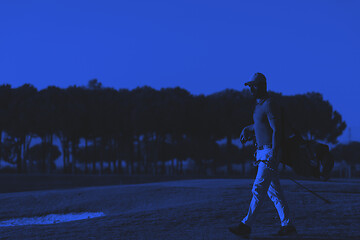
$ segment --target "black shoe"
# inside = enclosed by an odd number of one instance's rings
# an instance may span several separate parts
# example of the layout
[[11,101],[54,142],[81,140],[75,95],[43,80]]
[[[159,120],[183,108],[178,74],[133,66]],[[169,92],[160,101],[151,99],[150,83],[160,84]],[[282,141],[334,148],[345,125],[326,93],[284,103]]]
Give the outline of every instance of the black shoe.
[[291,225],[287,225],[289,226],[282,226],[278,232],[277,235],[282,236],[286,236],[296,234],[297,232],[295,227]]
[[229,227],[229,231],[236,235],[241,236],[248,236],[251,232],[251,228],[247,225],[241,222],[238,226]]

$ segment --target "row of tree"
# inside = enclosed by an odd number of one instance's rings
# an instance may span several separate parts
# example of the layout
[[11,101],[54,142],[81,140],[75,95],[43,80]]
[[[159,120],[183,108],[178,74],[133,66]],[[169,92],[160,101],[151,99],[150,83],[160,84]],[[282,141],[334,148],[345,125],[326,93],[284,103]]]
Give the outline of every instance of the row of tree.
[[353,141],[355,142],[350,142],[347,144],[339,144],[331,150],[332,154],[334,157],[335,161],[343,163],[345,162],[348,166],[349,168],[348,177],[353,177],[351,176],[360,177],[360,173],[359,169],[356,169],[356,164],[360,164],[360,142]]
[[[39,91],[29,83],[14,89],[9,85],[0,85],[0,149],[1,159],[16,164],[18,173],[33,171],[34,168],[41,172],[50,172],[54,170],[54,160],[61,155],[65,173],[78,173],[77,167],[81,162],[85,167],[85,173],[105,172],[104,162],[111,164],[113,173],[126,174],[164,174],[166,161],[173,160],[175,165],[173,173],[182,174],[182,161],[191,158],[196,162],[196,168],[199,173],[203,172],[206,164],[215,170],[219,166],[226,165],[229,173],[233,162],[241,163],[250,158],[251,152],[248,148],[239,148],[231,142],[238,138],[243,127],[252,123],[252,113],[255,103],[248,90],[238,91],[229,89],[209,95],[193,95],[181,88],[165,88],[158,90],[148,87],[140,87],[132,90],[105,88],[96,80],[91,80],[87,86],[73,86],[63,89],[53,86]],[[285,128],[295,131],[306,139],[319,140],[330,143],[336,143],[346,126],[339,113],[334,111],[330,103],[324,100],[320,93],[310,93],[292,96],[286,96],[272,92],[272,96],[277,99],[282,107],[282,115]],[[41,143],[34,146],[30,145],[34,138],[41,138]],[[53,143],[57,138],[61,144],[61,150]],[[218,140],[226,139],[224,146],[217,144]]]

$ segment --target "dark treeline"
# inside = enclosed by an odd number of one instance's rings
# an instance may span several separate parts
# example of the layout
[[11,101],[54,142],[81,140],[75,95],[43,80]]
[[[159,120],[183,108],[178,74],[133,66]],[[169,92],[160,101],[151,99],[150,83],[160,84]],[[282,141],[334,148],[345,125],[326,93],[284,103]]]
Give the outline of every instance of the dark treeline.
[[[177,175],[185,174],[183,164],[186,159],[192,159],[194,163],[194,174],[216,173],[217,167],[226,166],[228,174],[232,172],[232,163],[244,164],[252,155],[251,147],[238,147],[231,142],[238,138],[243,127],[252,123],[252,113],[255,103],[248,90],[238,91],[229,89],[209,95],[193,95],[181,88],[164,88],[158,91],[147,86],[131,90],[123,89],[104,88],[97,80],[93,80],[85,87],[72,86],[65,89],[52,86],[39,91],[31,85],[27,84],[14,89],[9,85],[0,85],[0,147],[1,159],[10,163],[16,163],[17,173],[37,172],[50,173],[55,171],[55,160],[62,156],[64,173],[81,173],[152,174],[156,175],[169,174]],[[336,143],[346,126],[339,113],[334,111],[329,101],[324,101],[321,94],[313,93],[291,96],[285,96],[272,92],[273,97],[277,98],[281,104],[286,129],[295,129],[304,139],[324,141],[328,143]],[[36,138],[41,139],[41,143],[31,146],[31,142]],[[54,144],[55,139],[60,141],[60,148]],[[218,144],[219,140],[225,140],[223,144]],[[170,165],[170,173],[165,169]],[[80,165],[85,167],[80,169]]]

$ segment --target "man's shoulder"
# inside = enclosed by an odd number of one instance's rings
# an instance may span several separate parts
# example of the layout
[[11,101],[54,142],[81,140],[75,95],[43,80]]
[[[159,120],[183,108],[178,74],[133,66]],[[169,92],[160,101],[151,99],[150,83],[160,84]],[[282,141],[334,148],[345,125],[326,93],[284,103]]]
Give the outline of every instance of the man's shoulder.
[[264,103],[265,105],[270,107],[271,106],[273,107],[278,106],[278,101],[272,97],[268,97],[265,101]]
[[272,97],[269,97],[264,103],[265,106],[268,111],[278,113],[280,112],[280,106],[278,100]]

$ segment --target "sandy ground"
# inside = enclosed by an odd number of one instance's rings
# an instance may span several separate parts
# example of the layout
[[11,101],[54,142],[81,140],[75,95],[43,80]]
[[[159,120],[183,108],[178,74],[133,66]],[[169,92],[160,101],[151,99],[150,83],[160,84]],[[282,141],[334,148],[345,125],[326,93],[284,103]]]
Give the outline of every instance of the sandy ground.
[[[64,190],[38,191],[0,194],[0,220],[6,220],[19,217],[32,217],[58,213],[83,212],[103,212],[106,216],[98,218],[47,225],[36,225],[9,227],[0,227],[0,239],[198,239],[202,240],[211,239],[240,239],[227,231],[228,226],[237,224],[246,213],[251,197],[252,179],[213,179],[211,180],[189,180],[131,185],[83,188]],[[360,180],[351,182],[336,180],[328,182],[300,181],[300,183],[315,191],[333,203],[327,204],[304,190],[290,180],[281,180],[299,235],[295,238],[304,239],[360,239]],[[252,239],[276,239],[272,234],[278,231],[280,224],[276,211],[271,201],[267,200],[262,207],[257,222],[253,227]]]

